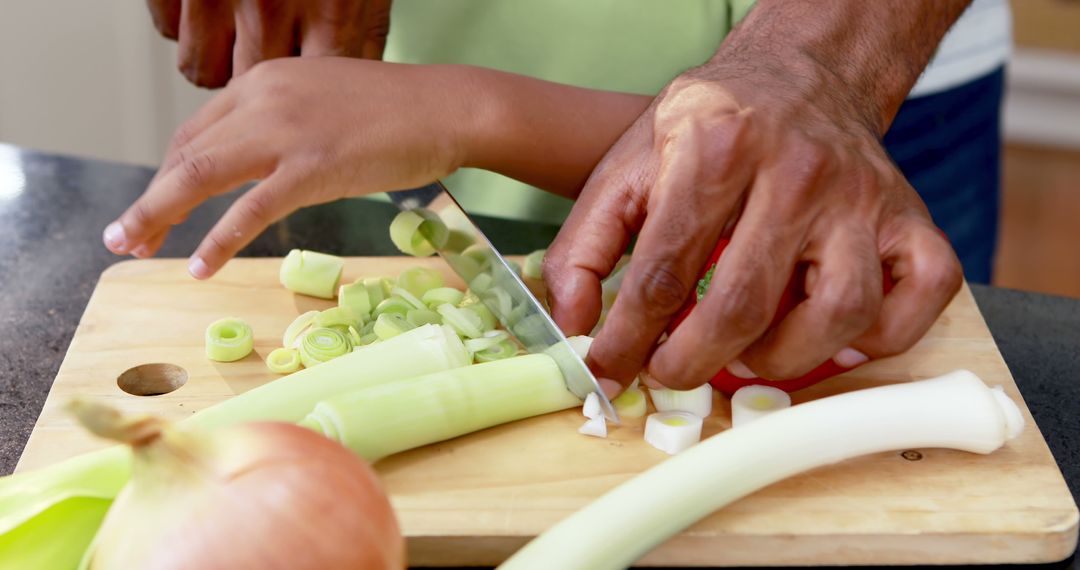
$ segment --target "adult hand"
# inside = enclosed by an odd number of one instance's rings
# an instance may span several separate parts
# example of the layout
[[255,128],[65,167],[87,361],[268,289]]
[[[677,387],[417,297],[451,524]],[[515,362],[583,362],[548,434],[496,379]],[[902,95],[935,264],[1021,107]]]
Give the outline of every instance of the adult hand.
[[198,86],[213,88],[224,86],[231,77],[241,75],[257,63],[267,59],[294,56],[341,56],[374,59],[381,58],[389,26],[390,0],[146,0],[154,25],[164,37],[178,41],[178,67],[187,79]]
[[190,271],[197,278],[207,278],[270,224],[300,207],[346,197],[419,186],[452,172],[465,158],[459,142],[470,138],[463,133],[465,122],[476,114],[471,106],[477,94],[463,91],[461,97],[446,96],[469,81],[450,66],[412,66],[338,58],[322,58],[308,61],[288,59],[265,62],[233,81],[176,131],[160,169],[145,192],[103,233],[106,246],[115,253],[147,257],[156,253],[172,225],[182,222],[191,210],[213,195],[223,194],[250,180],[261,180],[234,203],[191,256]]
[[[812,15],[783,12],[811,10],[793,3],[761,2],[710,62],[675,79],[605,156],[585,186],[572,213],[546,257],[545,270],[554,316],[569,335],[588,332],[600,311],[600,280],[608,275],[635,234],[637,238],[626,279],[587,360],[598,377],[625,385],[643,368],[656,382],[681,390],[701,385],[724,367],[738,376],[780,380],[798,377],[831,358],[846,367],[906,350],[923,335],[961,285],[962,275],[954,252],[933,224],[922,201],[887,156],[879,141],[897,107],[951,19],[936,27],[937,38],[910,62],[891,68],[878,57],[831,45],[840,61],[807,52],[815,39],[784,28],[785,21],[805,28]],[[708,255],[721,236],[732,240],[716,267],[709,291],[688,318],[657,348],[662,333],[693,290]],[[798,264],[807,264],[806,299],[776,325],[769,326],[782,293]],[[833,22],[829,30],[861,29],[859,21]],[[883,269],[896,283],[887,297],[882,295]],[[868,18],[876,8],[857,3],[848,3]],[[903,11],[901,7],[884,1],[879,9]],[[890,29],[883,44],[900,43]],[[853,34],[828,33],[827,39],[850,38]],[[880,75],[862,76],[869,69]]]

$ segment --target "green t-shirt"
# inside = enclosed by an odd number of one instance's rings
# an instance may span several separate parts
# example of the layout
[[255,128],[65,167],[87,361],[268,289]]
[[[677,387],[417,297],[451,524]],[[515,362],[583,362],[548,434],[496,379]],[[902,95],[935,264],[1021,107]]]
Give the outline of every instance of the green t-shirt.
[[[456,63],[492,68],[582,87],[655,95],[680,72],[704,62],[713,54],[732,25],[749,10],[752,0],[393,0],[391,24],[384,60],[408,63]],[[561,223],[573,202],[493,173],[474,169],[462,169],[444,180],[470,213]]]

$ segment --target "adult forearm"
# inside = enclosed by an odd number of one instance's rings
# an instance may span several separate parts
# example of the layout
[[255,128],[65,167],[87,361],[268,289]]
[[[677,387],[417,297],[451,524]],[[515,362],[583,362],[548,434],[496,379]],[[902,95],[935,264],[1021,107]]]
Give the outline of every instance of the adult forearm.
[[786,0],[758,0],[756,6],[725,40],[712,60],[702,68],[736,59],[750,66],[784,67],[786,76],[795,75],[793,88],[833,88],[842,85],[844,93],[831,93],[835,97],[845,97],[864,114],[864,121],[881,135],[885,132],[903,101],[948,29],[969,4],[971,0],[831,0],[827,2],[810,2]]
[[464,135],[466,152],[461,165],[488,169],[552,192],[571,197],[576,195],[604,154],[649,105],[652,97],[574,87],[519,75],[481,68],[464,68],[464,94],[470,102],[473,119]]

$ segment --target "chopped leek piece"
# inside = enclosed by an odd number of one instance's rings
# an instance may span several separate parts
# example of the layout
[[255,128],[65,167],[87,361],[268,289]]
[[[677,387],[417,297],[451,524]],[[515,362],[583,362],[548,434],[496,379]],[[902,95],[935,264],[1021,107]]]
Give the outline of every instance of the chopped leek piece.
[[387,291],[384,291],[382,278],[371,277],[369,278],[365,278],[361,281],[368,293],[368,299],[373,312],[378,305],[380,303],[389,296]]
[[789,394],[778,388],[761,385],[750,385],[739,389],[731,396],[732,426],[737,427],[748,423],[771,413],[791,406],[791,399]]
[[406,314],[405,318],[408,323],[414,326],[421,326],[427,324],[442,324],[442,320],[441,315],[434,311],[429,309],[415,309],[410,311]]
[[314,327],[328,328],[338,326],[344,326],[346,331],[348,326],[359,326],[363,324],[363,317],[350,307],[337,306],[329,308],[318,313],[313,322]]
[[413,210],[401,212],[395,217],[390,226],[390,236],[393,243],[402,253],[418,257],[424,257],[429,256],[445,245],[449,237],[449,230],[440,218],[429,210],[418,208]]
[[373,329],[374,334],[381,340],[385,340],[399,335],[416,327],[406,320],[401,314],[395,313],[382,313],[376,320]]
[[397,286],[396,280],[392,278],[388,277],[380,277],[379,282],[385,299],[386,298],[390,298],[392,289]]
[[464,342],[466,349],[472,353],[474,353],[489,349],[508,339],[510,335],[504,331],[498,330],[486,332],[481,338],[467,339]]
[[605,417],[601,414],[600,414],[595,417],[590,418],[579,428],[578,432],[581,434],[594,437],[605,438],[607,437],[607,429]]
[[411,305],[414,309],[428,309],[427,305],[418,297],[407,290],[400,287],[396,287],[391,290],[391,295],[399,297]]
[[298,350],[291,348],[277,348],[270,353],[266,360],[267,367],[273,372],[279,374],[288,374],[296,371],[300,369],[302,364]]
[[471,280],[468,285],[470,290],[476,294],[480,294],[488,290],[492,286],[493,280],[492,276],[488,273],[480,273]]
[[359,315],[365,318],[369,316],[374,306],[371,302],[371,298],[367,288],[360,280],[351,284],[341,285],[338,292],[338,302],[340,307],[345,307],[349,308]]
[[524,277],[532,279],[542,279],[542,265],[544,257],[546,253],[546,249],[541,249],[533,252],[526,256],[522,273]]
[[483,271],[482,267],[474,258],[459,254],[451,253],[445,253],[446,260],[454,267],[465,282],[468,283]]
[[344,444],[365,459],[374,461],[391,454],[516,420],[579,406],[581,401],[566,389],[565,382],[555,361],[547,355],[533,354],[482,364],[341,394],[324,400],[300,423]]
[[475,244],[465,249],[462,253],[463,256],[471,259],[476,262],[482,272],[483,271],[490,267],[492,260],[492,254],[489,247],[483,244]]
[[421,299],[428,307],[433,309],[439,305],[447,303],[456,306],[460,304],[464,298],[464,293],[452,287],[437,287],[424,292]]
[[691,390],[650,389],[649,393],[657,412],[680,411],[685,411],[700,417],[707,417],[711,414],[713,395],[713,389],[708,383]]
[[775,482],[815,468],[867,454],[914,448],[940,447],[984,454],[993,452],[1024,429],[1018,406],[997,388],[991,389],[969,371],[959,371],[931,380],[894,384],[831,396],[781,410],[742,427],[724,431],[630,479],[553,526],[502,564],[499,570],[523,570],[557,568],[587,568],[591,570],[613,570],[627,568],[646,553],[710,513]]
[[478,294],[484,302],[483,305],[491,307],[493,313],[498,316],[509,316],[513,308],[513,302],[508,292],[500,287],[491,287],[479,293]]
[[506,262],[512,272],[513,272],[520,277],[522,274],[522,269],[521,265],[517,262],[513,260],[507,259]]
[[612,402],[620,418],[636,418],[644,416],[646,412],[646,399],[642,390],[636,387],[631,387],[615,398]]
[[585,398],[582,410],[584,416],[589,419],[594,419],[603,415],[600,407],[599,398],[595,392],[590,392]]
[[299,315],[286,329],[283,335],[282,346],[288,348],[298,348],[301,335],[311,326],[320,311],[312,310]]
[[337,330],[329,328],[313,328],[302,337],[301,344],[299,349],[301,361],[305,368],[310,368],[322,363],[344,355],[351,351],[351,344],[346,335]]
[[211,360],[222,362],[231,362],[242,359],[253,351],[253,334],[250,325],[238,318],[225,318],[214,322],[205,331],[205,355]]
[[483,322],[480,316],[474,311],[459,308],[449,304],[444,304],[437,307],[437,312],[442,316],[444,323],[449,326],[456,332],[464,337],[473,338],[480,338],[483,334]]
[[481,320],[481,326],[484,330],[489,331],[493,330],[497,325],[498,323],[494,314],[482,303],[479,302],[463,307],[463,310],[473,311]]
[[476,362],[481,363],[509,358],[517,355],[519,351],[519,347],[512,341],[508,340],[504,340],[494,346],[475,353],[474,356]]
[[415,308],[412,304],[399,297],[391,297],[380,302],[373,313],[373,317],[379,316],[385,313],[396,313],[402,316],[406,315],[411,310]]
[[700,440],[702,424],[702,418],[693,414],[682,411],[669,411],[651,414],[647,417],[644,436],[646,442],[654,447],[671,455],[677,454],[695,444]]
[[454,252],[461,252],[476,242],[472,235],[464,231],[456,229],[450,229],[445,248],[446,250]]
[[399,275],[395,286],[405,289],[417,297],[421,297],[428,291],[432,289],[443,287],[445,283],[443,275],[440,271],[423,267],[414,267],[403,270]]
[[350,341],[353,346],[357,346],[361,344],[361,336],[358,330],[353,326],[349,326],[347,330],[347,334]]
[[362,347],[380,341],[379,337],[374,332],[370,332],[361,336],[358,343],[354,348],[355,351]]
[[291,291],[312,296],[328,299],[333,299],[343,270],[344,260],[339,257],[312,251],[293,249],[288,254],[283,261],[279,275],[280,283]]

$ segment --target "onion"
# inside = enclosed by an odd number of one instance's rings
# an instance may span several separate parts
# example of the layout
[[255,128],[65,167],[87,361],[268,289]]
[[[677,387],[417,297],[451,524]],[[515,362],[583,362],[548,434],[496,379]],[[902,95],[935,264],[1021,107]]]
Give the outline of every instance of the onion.
[[314,432],[292,424],[270,422],[241,424],[209,433],[181,429],[158,417],[123,415],[106,405],[78,400],[68,406],[84,426],[97,435],[126,443],[133,450],[132,478],[110,508],[88,557],[91,570],[252,568],[269,569],[398,569],[404,566],[404,543],[389,503],[369,465],[342,446]]

